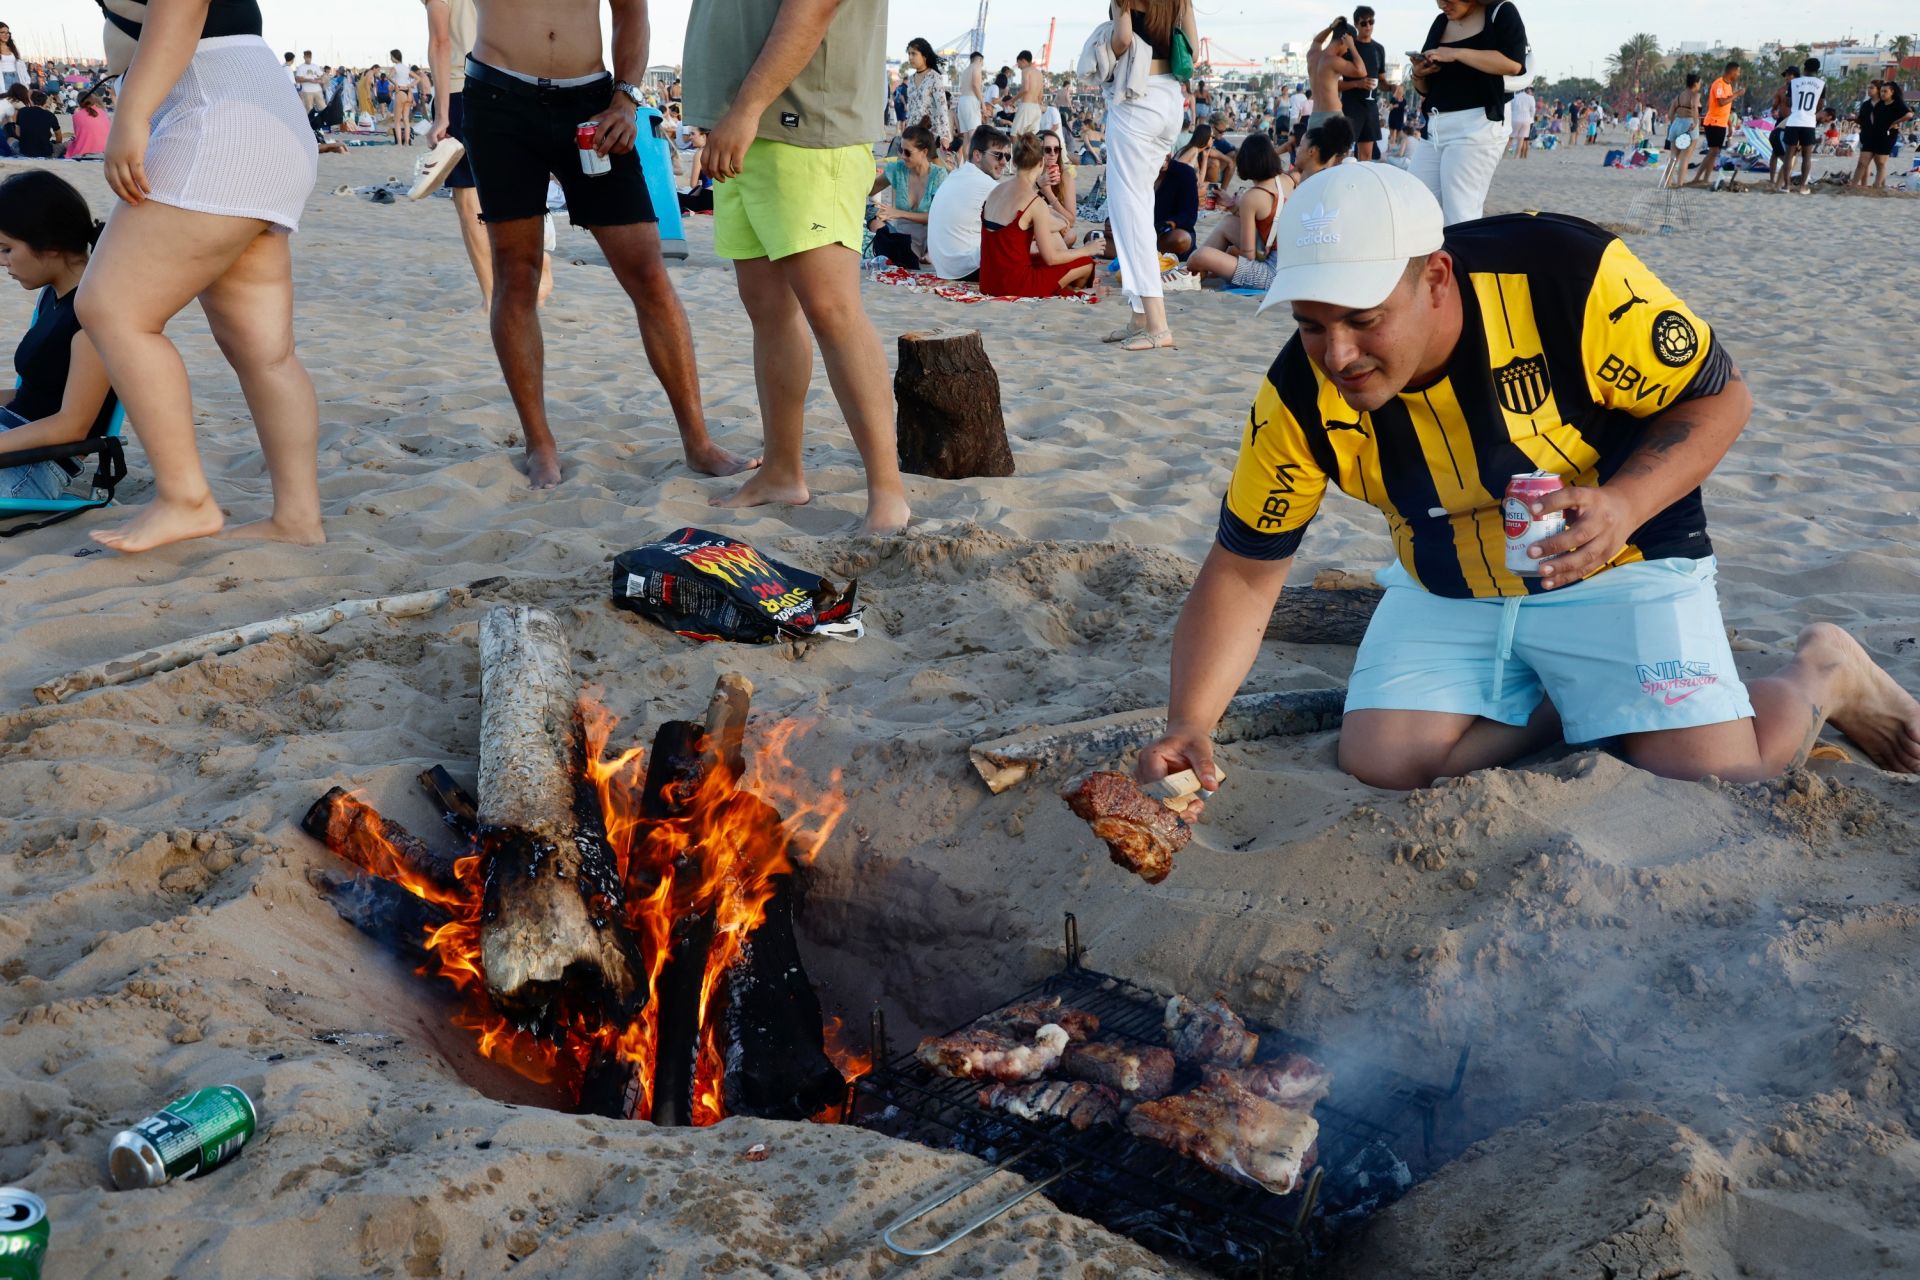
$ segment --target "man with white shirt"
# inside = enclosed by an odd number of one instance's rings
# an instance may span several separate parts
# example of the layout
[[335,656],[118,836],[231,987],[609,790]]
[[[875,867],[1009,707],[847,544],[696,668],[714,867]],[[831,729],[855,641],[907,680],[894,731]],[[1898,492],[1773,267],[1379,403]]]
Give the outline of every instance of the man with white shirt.
[[294,81],[299,90],[303,105],[309,112],[316,111],[324,107],[325,97],[321,70],[313,61],[313,55],[311,50],[303,52],[301,62],[294,69]]
[[1537,110],[1536,100],[1529,89],[1522,89],[1513,96],[1508,114],[1511,125],[1511,136],[1517,158],[1524,159],[1529,155],[1531,133]]
[[1306,132],[1312,108],[1311,101],[1305,90],[1305,84],[1297,84],[1288,100],[1288,110],[1291,120],[1291,133],[1296,147]]
[[983,207],[989,193],[997,185],[1012,154],[1009,135],[993,126],[981,126],[968,138],[969,161],[945,179],[936,193],[928,215],[928,257],[935,274],[947,280],[977,280],[980,265]]
[[1781,190],[1791,190],[1793,185],[1790,173],[1795,157],[1800,161],[1799,191],[1810,195],[1810,172],[1816,136],[1817,117],[1827,83],[1819,73],[1821,64],[1817,58],[1808,58],[1804,64],[1804,73],[1789,81],[1787,102],[1788,114],[1778,127],[1782,141],[1782,162],[1778,180]]

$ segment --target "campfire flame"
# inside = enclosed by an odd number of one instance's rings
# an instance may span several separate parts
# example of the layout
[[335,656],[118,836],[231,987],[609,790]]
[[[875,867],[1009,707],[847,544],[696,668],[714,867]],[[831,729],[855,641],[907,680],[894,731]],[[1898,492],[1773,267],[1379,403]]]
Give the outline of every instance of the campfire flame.
[[[342,856],[445,910],[453,918],[426,936],[431,960],[418,972],[448,980],[464,999],[452,1023],[474,1034],[481,1054],[529,1079],[578,1091],[590,1063],[612,1057],[631,1069],[635,1117],[652,1114],[659,982],[671,955],[677,923],[710,915],[714,930],[701,980],[692,1123],[705,1126],[725,1117],[719,1009],[724,979],[762,922],[782,877],[813,861],[846,812],[839,770],[821,788],[813,785],[787,754],[806,724],[786,721],[761,737],[743,779],[723,767],[707,770],[690,793],[667,797],[681,817],[662,821],[643,818],[645,750],[638,746],[607,754],[618,718],[594,699],[583,696],[578,707],[585,744],[585,773],[595,793],[624,894],[623,922],[642,947],[646,1000],[626,1027],[610,1026],[573,1012],[545,1034],[519,1028],[490,1004],[480,963],[485,870],[477,853],[454,863],[457,886],[451,891],[418,874],[384,836],[378,812],[350,795],[335,798],[336,807],[351,806]],[[829,1020],[828,1055],[850,1080],[870,1069],[870,1061],[837,1047],[838,1019]]]

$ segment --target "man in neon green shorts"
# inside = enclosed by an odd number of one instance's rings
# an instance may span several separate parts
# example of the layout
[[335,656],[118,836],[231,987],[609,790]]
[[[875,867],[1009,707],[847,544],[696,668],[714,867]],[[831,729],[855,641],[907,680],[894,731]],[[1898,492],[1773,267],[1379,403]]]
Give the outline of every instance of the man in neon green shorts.
[[736,264],[737,288],[753,327],[755,371],[766,443],[764,465],[732,496],[713,500],[719,507],[806,503],[810,496],[802,461],[803,403],[811,372],[811,337],[818,337],[829,379],[866,468],[868,497],[864,531],[885,534],[903,529],[911,516],[898,467],[884,350],[861,302],[859,267],[864,204],[875,175],[872,144],[882,129],[886,0],[693,0],[684,54],[685,119],[710,131],[703,161],[714,179],[715,251]]

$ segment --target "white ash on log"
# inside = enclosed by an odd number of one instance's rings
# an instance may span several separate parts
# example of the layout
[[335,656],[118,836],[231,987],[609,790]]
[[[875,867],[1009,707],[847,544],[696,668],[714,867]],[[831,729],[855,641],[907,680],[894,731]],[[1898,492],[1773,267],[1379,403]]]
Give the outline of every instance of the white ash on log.
[[583,740],[576,714],[577,690],[558,620],[544,610],[518,605],[496,607],[484,617],[479,633],[482,688],[477,812],[482,850],[488,859],[481,933],[481,965],[494,1007],[527,1025],[540,1025],[563,1000],[584,1000],[623,1010],[637,992],[637,965],[606,907],[621,900],[615,860],[599,828],[598,805],[583,770]]
[[898,338],[898,362],[894,381],[897,445],[902,471],[945,479],[1014,475],[1015,463],[1003,421],[999,380],[978,331],[944,328],[904,333]]

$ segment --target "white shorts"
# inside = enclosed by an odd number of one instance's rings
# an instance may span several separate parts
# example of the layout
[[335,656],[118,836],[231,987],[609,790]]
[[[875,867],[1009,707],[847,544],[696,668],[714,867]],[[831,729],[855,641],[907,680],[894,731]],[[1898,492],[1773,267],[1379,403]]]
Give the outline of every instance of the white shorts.
[[188,65],[154,114],[145,164],[152,200],[197,212],[263,219],[285,233],[294,232],[317,177],[317,145],[295,86],[287,79],[282,62],[258,36],[225,36],[200,40]]
[[1023,133],[1037,132],[1044,113],[1043,107],[1038,104],[1023,102],[1016,107],[1011,133],[1016,137]]

